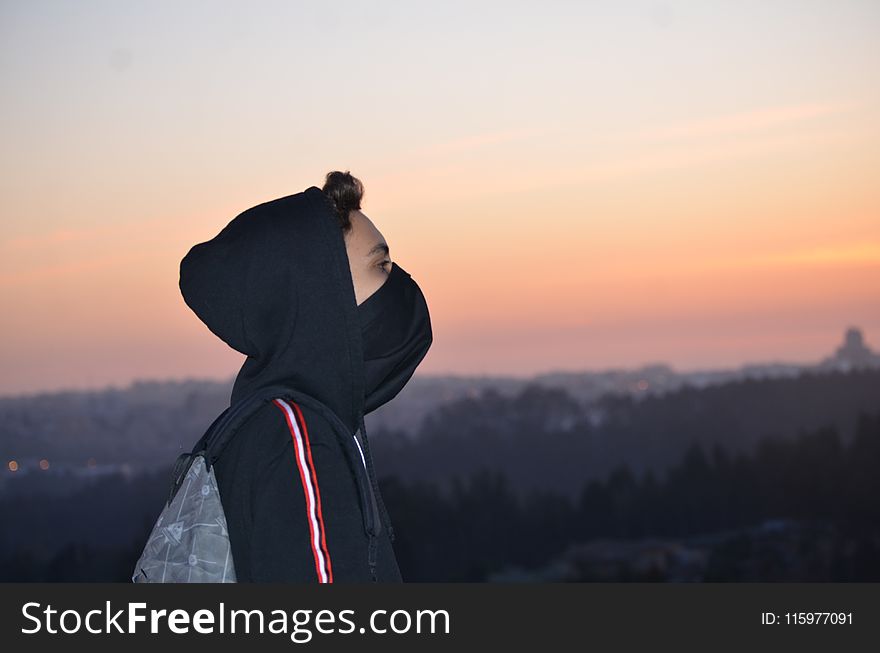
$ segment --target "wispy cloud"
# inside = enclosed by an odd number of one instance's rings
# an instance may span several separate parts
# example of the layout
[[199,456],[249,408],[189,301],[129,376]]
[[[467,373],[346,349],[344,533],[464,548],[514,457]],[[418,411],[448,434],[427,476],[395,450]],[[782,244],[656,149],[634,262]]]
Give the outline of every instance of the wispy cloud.
[[[21,235],[0,241],[0,252],[30,252],[51,245],[66,244],[76,241],[83,241],[89,236],[90,230],[82,228],[73,229],[67,228],[56,228],[42,233]],[[94,229],[90,232],[95,233],[99,229]],[[102,231],[107,229],[103,226]]]
[[131,268],[132,264],[143,260],[147,257],[141,253],[123,252],[118,252],[97,256],[88,256],[65,262],[52,264],[41,264],[28,269],[5,272],[0,271],[0,288],[19,288],[26,286],[55,283],[66,287],[70,284],[88,274],[103,270],[116,270],[123,271]]
[[632,132],[628,138],[644,141],[658,141],[692,137],[700,137],[750,133],[807,121],[814,118],[845,113],[856,108],[860,105],[852,100],[838,103],[812,103],[789,106],[771,107],[695,120]]
[[792,267],[867,265],[880,265],[880,241],[874,242],[843,243],[752,254],[740,254],[733,256],[715,256],[700,258],[690,258],[688,266],[689,270],[696,268],[701,270],[720,269],[746,269]]
[[745,258],[742,262],[749,265],[810,265],[833,264],[871,264],[880,263],[880,242],[868,243],[859,243],[845,244],[782,252]]
[[123,268],[168,252],[184,254],[186,249],[181,236],[182,232],[170,218],[146,219],[136,223],[124,222],[76,227],[58,227],[40,232],[23,234],[0,241],[0,287],[7,288],[43,283],[53,280],[66,283],[81,275],[108,268]]

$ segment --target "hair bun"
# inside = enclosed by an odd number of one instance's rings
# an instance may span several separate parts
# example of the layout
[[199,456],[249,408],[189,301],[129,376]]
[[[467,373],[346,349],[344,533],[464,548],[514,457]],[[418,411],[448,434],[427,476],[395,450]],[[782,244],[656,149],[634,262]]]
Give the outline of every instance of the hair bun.
[[331,199],[336,210],[342,229],[347,232],[351,227],[349,212],[353,210],[360,210],[364,191],[362,182],[347,171],[331,171],[325,177],[325,182],[322,189],[326,196]]

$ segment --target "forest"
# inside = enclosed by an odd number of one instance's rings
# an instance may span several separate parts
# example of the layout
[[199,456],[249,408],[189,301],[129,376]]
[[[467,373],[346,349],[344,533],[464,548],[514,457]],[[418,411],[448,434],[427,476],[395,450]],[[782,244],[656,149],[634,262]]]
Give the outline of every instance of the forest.
[[[405,581],[498,582],[628,580],[677,581],[878,581],[880,570],[880,410],[868,408],[877,389],[876,375],[836,374],[789,380],[737,382],[714,388],[681,390],[668,396],[639,401],[607,396],[590,420],[560,391],[529,387],[511,399],[488,393],[442,407],[427,419],[419,439],[398,433],[371,432],[382,492],[396,532],[395,549]],[[126,581],[168,491],[170,468],[150,473],[108,475],[73,489],[53,492],[30,491],[0,494],[0,581]]]

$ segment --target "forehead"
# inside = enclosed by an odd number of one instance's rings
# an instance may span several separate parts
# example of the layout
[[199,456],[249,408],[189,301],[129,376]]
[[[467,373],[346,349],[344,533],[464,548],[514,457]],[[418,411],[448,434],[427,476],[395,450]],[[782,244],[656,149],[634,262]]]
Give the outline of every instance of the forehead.
[[[352,229],[347,235],[347,246],[351,252],[357,255],[365,257],[369,256],[372,249],[378,244],[386,242],[383,235],[368,217],[359,210],[352,210],[350,214]],[[378,252],[374,252],[373,255],[378,255]]]

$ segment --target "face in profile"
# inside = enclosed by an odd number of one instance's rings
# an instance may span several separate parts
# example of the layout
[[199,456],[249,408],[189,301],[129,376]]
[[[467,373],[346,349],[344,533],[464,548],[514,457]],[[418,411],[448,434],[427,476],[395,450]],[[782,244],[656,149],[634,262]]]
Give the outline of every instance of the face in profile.
[[381,233],[367,216],[359,210],[351,210],[349,214],[351,229],[344,233],[344,238],[350,266],[357,304],[359,305],[380,288],[386,280],[392,268],[389,247]]

